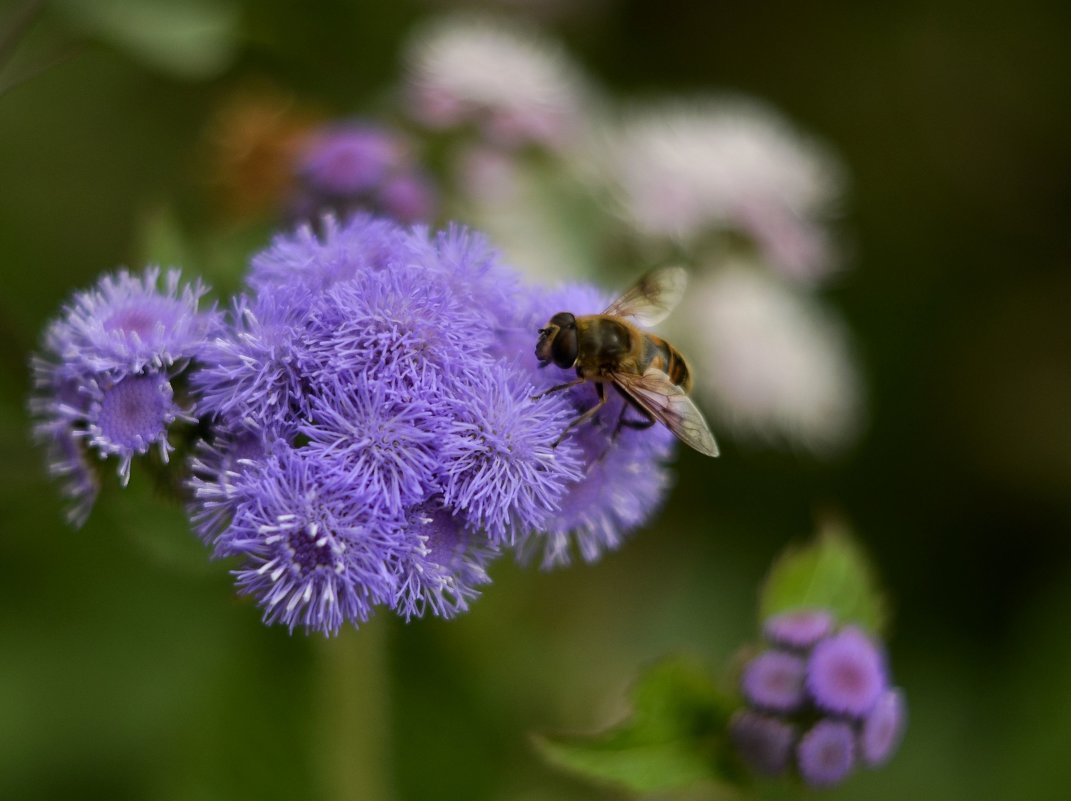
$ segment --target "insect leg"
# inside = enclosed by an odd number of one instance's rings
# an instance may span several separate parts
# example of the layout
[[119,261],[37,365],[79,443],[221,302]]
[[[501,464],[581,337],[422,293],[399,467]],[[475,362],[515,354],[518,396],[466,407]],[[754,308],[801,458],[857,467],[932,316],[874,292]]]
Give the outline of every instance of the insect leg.
[[[642,406],[637,401],[615,384],[615,388],[622,396],[626,402],[623,406],[617,425],[613,433],[613,439],[616,439],[621,429],[625,427],[642,430],[653,426],[657,421],[653,414]],[[645,418],[642,420],[630,420],[626,419],[626,413],[630,407],[638,411]]]
[[537,395],[531,396],[530,400],[537,400],[547,395],[555,393],[578,385],[585,382],[587,378],[578,378],[572,381],[557,385]]
[[600,382],[595,383],[596,390],[599,396],[599,400],[596,405],[585,411],[575,418],[565,427],[560,435],[551,446],[556,447],[574,427],[591,419],[606,404],[607,400],[604,383]]

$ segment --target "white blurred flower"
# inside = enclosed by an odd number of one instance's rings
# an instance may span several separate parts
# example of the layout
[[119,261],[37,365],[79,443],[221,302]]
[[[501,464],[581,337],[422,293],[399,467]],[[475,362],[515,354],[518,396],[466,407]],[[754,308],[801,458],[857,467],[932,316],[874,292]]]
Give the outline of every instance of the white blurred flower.
[[454,183],[462,192],[453,211],[489,236],[512,266],[534,281],[549,284],[590,277],[596,260],[598,219],[584,217],[583,209],[589,209],[578,196],[583,190],[569,175],[488,145],[476,144],[459,153],[455,165]]
[[442,18],[419,30],[406,51],[408,104],[413,117],[431,128],[450,128],[473,123],[487,140],[506,148],[535,143],[555,149],[569,145],[582,129],[587,94],[586,81],[558,46],[522,25],[491,17],[461,15]]
[[840,165],[825,149],[801,135],[771,109],[748,99],[707,97],[691,103],[676,101],[634,110],[607,128],[599,152],[606,178],[616,192],[625,217],[642,235],[675,239],[690,247],[708,235],[737,230],[754,240],[766,260],[790,277],[807,280],[819,277],[831,269],[832,256],[823,223],[834,211],[843,183]]
[[840,321],[812,296],[742,261],[699,275],[673,319],[681,347],[691,356],[700,398],[711,406],[713,427],[727,425],[737,433],[791,441],[818,451],[831,451],[848,443],[858,431],[862,409],[860,380],[849,347],[847,332]]

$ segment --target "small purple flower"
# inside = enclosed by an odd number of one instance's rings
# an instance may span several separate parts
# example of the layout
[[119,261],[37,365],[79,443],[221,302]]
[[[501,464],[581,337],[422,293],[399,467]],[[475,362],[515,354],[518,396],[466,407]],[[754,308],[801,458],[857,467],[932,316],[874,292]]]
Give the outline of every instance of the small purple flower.
[[478,586],[491,582],[486,569],[499,552],[483,535],[466,527],[462,518],[453,515],[435,498],[410,510],[407,516],[409,531],[419,539],[422,547],[403,563],[394,608],[398,614],[409,620],[412,616],[422,616],[427,610],[440,617],[449,618],[467,610],[470,601],[479,596]]
[[220,555],[243,557],[242,565],[235,572],[240,590],[255,596],[267,623],[282,622],[292,631],[298,625],[332,635],[344,622],[357,623],[366,621],[374,605],[392,602],[397,585],[391,566],[408,557],[416,542],[405,535],[400,520],[387,516],[364,496],[356,492],[319,460],[282,446],[269,458],[248,469],[238,480],[234,517],[216,545]]
[[806,783],[814,787],[827,787],[838,783],[847,777],[854,769],[856,758],[856,742],[854,730],[848,723],[826,719],[818,722],[802,737],[797,750],[800,775]]
[[861,717],[870,711],[886,687],[886,678],[882,655],[870,638],[857,628],[847,627],[836,634],[818,643],[811,653],[807,667],[807,687],[819,707],[833,713]]
[[466,517],[471,525],[485,528],[493,543],[513,543],[517,535],[541,527],[558,508],[563,488],[581,477],[576,449],[565,442],[557,448],[551,446],[570,418],[569,405],[561,398],[550,397],[532,401],[532,387],[521,373],[500,366],[486,372],[461,389],[452,401],[452,421],[442,440],[443,464],[442,487],[445,506]]
[[[574,540],[587,560],[614,546],[657,508],[669,479],[662,465],[673,438],[666,430],[609,432],[623,403],[616,395],[604,419],[554,444],[593,391],[535,397],[556,378],[539,369],[532,353],[535,329],[553,312],[537,305],[483,237],[456,225],[438,233],[357,215],[342,223],[326,217],[319,232],[305,225],[253,259],[248,294],[235,302],[229,326],[213,339],[192,385],[216,436],[196,453],[190,514],[199,535],[221,555],[245,555],[238,583],[265,607],[265,620],[326,631],[363,620],[375,604],[388,605],[407,618],[429,612],[446,618],[466,609],[487,579],[486,566],[507,543],[542,548],[557,562]],[[277,526],[297,521],[329,550],[310,552],[293,531],[282,538]],[[341,578],[329,579],[329,564],[314,565],[300,554],[335,555]],[[354,567],[354,539],[379,544]],[[348,586],[350,605],[327,608],[315,598],[336,597]],[[593,302],[594,290],[582,289],[570,299]],[[247,455],[238,455],[245,440],[255,445]]]
[[903,692],[897,688],[886,690],[878,700],[864,722],[861,739],[862,755],[865,762],[874,767],[884,764],[895,752],[902,737],[906,722],[906,704]]
[[243,295],[236,298],[231,309],[229,328],[207,342],[202,349],[203,364],[190,376],[199,414],[218,417],[251,429],[278,429],[291,414],[302,387],[297,365],[301,343],[299,333],[308,302],[299,289],[281,297],[266,293],[253,298]]
[[330,126],[311,137],[296,166],[295,175],[298,187],[290,202],[292,218],[302,220],[317,220],[327,211],[342,217],[361,211],[385,214],[405,224],[428,219],[434,210],[434,193],[426,176],[417,170],[407,146],[398,134],[377,126],[356,122]]
[[742,689],[748,701],[758,707],[781,712],[790,712],[800,707],[805,700],[804,679],[806,666],[803,659],[795,655],[771,649],[760,654],[750,661],[745,668],[741,680]]
[[200,440],[189,464],[190,476],[186,485],[193,499],[188,505],[188,514],[194,530],[206,544],[213,545],[230,523],[235,509],[238,481],[246,471],[268,457],[268,450],[261,432],[246,428],[231,432],[218,427],[210,441]]
[[833,630],[833,618],[827,611],[819,609],[805,609],[778,614],[767,619],[763,628],[763,633],[768,640],[783,646],[802,649],[809,648]]
[[297,168],[299,177],[327,194],[346,196],[370,190],[381,184],[389,173],[400,165],[403,155],[399,142],[382,129],[358,123],[328,127],[312,138]]
[[163,289],[159,287],[161,270],[157,267],[148,267],[140,276],[124,271],[104,276],[95,287],[76,294],[60,316],[45,331],[45,348],[71,373],[89,374],[113,371],[125,374],[168,368],[176,362],[196,355],[206,335],[217,322],[214,312],[199,312],[199,302],[207,290],[199,281],[182,285],[178,270],[169,270],[164,276]]
[[440,410],[425,400],[414,398],[401,402],[390,394],[382,384],[358,383],[344,384],[337,378],[310,402],[310,420],[298,429],[309,441],[306,447],[308,456],[332,465],[340,478],[357,493],[380,500],[384,509],[396,514],[426,498],[435,484],[435,473],[439,465],[438,444],[444,433],[437,414]]
[[404,223],[411,223],[430,219],[434,214],[436,206],[436,195],[430,181],[421,173],[399,175],[392,178],[383,185],[380,192],[380,204],[385,214]]
[[739,755],[756,771],[766,776],[777,776],[783,774],[787,769],[796,735],[795,727],[775,717],[750,711],[740,711],[734,714],[729,724],[729,735]]
[[123,486],[129,481],[131,463],[134,457],[145,454],[153,445],[157,446],[160,459],[165,462],[173,449],[167,439],[168,428],[179,417],[193,421],[175,405],[171,384],[165,374],[127,375],[114,382],[107,378],[91,383],[89,388],[92,400],[87,415],[87,427],[85,433],[89,446],[100,454],[102,458],[115,455],[119,460],[119,475]]
[[67,517],[76,525],[84,524],[97,495],[100,483],[93,457],[116,458],[122,485],[128,482],[133,460],[156,446],[160,459],[166,462],[172,449],[167,437],[175,421],[193,421],[175,398],[172,381],[186,372],[191,362],[199,357],[205,340],[220,324],[214,310],[202,311],[198,307],[205,288],[198,282],[182,285],[178,271],[168,271],[160,288],[160,269],[150,266],[139,277],[124,271],[103,277],[92,289],[77,293],[45,331],[43,353],[32,359],[34,391],[29,403],[36,439],[47,447],[49,471],[63,481],[63,493],[73,503]]
[[[883,655],[876,642],[855,625],[835,629],[833,614],[827,609],[801,609],[774,615],[765,621],[763,630],[767,644],[774,646],[757,654],[745,664],[741,674],[741,689],[746,708],[737,715],[750,715],[745,732],[755,730],[752,736],[759,744],[752,745],[730,725],[730,733],[746,761],[761,772],[771,772],[764,769],[761,732],[772,727],[771,720],[789,732],[787,751],[795,754],[798,773],[806,783],[816,787],[836,785],[854,771],[857,761],[874,767],[889,759],[898,745],[905,723],[904,696],[900,689],[886,689],[888,680]],[[749,754],[748,749],[759,749],[760,758]],[[797,733],[807,731],[801,739]]]

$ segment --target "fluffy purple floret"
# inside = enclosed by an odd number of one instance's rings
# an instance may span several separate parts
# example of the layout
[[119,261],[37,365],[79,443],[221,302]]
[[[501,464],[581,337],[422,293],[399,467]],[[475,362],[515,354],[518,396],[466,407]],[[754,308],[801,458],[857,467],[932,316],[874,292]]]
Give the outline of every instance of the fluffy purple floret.
[[297,168],[299,176],[309,185],[325,193],[333,195],[353,195],[374,189],[382,183],[390,173],[401,164],[402,154],[399,142],[382,129],[366,125],[352,124],[328,127],[312,138]]
[[173,448],[167,440],[168,427],[179,417],[186,417],[175,403],[171,385],[165,374],[153,373],[145,375],[129,375],[114,381],[108,377],[89,383],[90,402],[85,433],[88,445],[102,457],[117,456],[119,462],[118,473],[124,486],[129,480],[131,463],[134,457],[145,454],[155,445],[162,461],[166,462]]
[[886,687],[886,673],[882,655],[872,640],[858,628],[847,627],[820,642],[814,647],[808,660],[806,685],[818,707],[833,713],[861,717],[870,711]]
[[178,270],[169,270],[163,277],[162,288],[160,268],[150,266],[139,275],[124,271],[104,276],[93,288],[77,293],[64,308],[61,316],[45,330],[44,347],[71,374],[111,372],[130,375],[147,370],[165,370],[176,362],[196,356],[206,336],[219,323],[214,311],[199,311],[200,300],[207,290],[199,281],[183,284]]
[[482,374],[460,388],[451,400],[450,423],[442,441],[442,491],[446,507],[463,516],[471,526],[485,528],[493,543],[513,543],[517,534],[542,527],[550,515],[558,509],[563,487],[581,478],[577,449],[567,442],[555,449],[552,445],[571,415],[567,403],[555,396],[532,400],[533,389],[521,372],[491,361]]
[[[508,543],[545,548],[549,562],[565,561],[574,542],[587,560],[616,545],[658,507],[668,479],[662,465],[673,438],[666,430],[610,432],[622,407],[619,397],[596,424],[579,430],[554,447],[564,428],[589,403],[590,388],[533,399],[557,378],[537,369],[533,353],[536,328],[545,322],[556,296],[537,303],[482,236],[455,225],[437,233],[358,215],[342,223],[326,217],[317,232],[308,226],[275,240],[266,252],[254,258],[248,297],[236,302],[231,329],[210,344],[213,362],[193,381],[201,396],[200,410],[223,434],[197,454],[191,515],[200,535],[223,555],[242,549],[256,558],[240,576],[242,586],[262,599],[268,620],[332,631],[341,619],[359,623],[373,603],[386,603],[407,618],[429,612],[446,618],[465,610],[487,578],[485,567]],[[351,499],[346,514],[359,502],[396,548],[382,557],[379,573],[366,560],[347,582],[327,582],[328,592],[353,585],[356,598],[346,612],[325,618],[305,596],[325,590],[294,567],[279,572],[280,547],[296,548],[275,537],[268,543],[249,532],[270,531],[262,518],[251,526],[251,498],[282,495],[279,457],[264,455],[280,448],[315,468],[317,486]],[[334,523],[317,523],[317,532],[346,530],[347,519],[319,488],[305,500],[317,508],[326,503]],[[560,301],[605,304],[594,289],[580,288]],[[240,459],[233,450],[243,437],[255,437],[260,453]],[[383,577],[394,582],[388,600]],[[310,505],[301,518],[316,519]]]
[[442,382],[443,375],[471,373],[481,353],[490,348],[494,334],[477,307],[459,302],[441,275],[421,265],[400,265],[393,269],[366,273],[328,288],[313,304],[305,332],[302,370],[312,384],[344,372],[364,380],[390,385],[396,391],[405,393]]
[[262,433],[249,428],[242,428],[232,432],[218,428],[210,441],[201,440],[189,464],[189,478],[186,485],[192,499],[188,506],[188,513],[193,529],[206,544],[213,545],[230,523],[235,510],[238,482],[246,471],[268,457],[269,450]]
[[242,557],[242,564],[235,572],[240,591],[254,596],[264,611],[265,623],[281,622],[292,630],[298,625],[332,635],[344,623],[365,622],[375,604],[392,603],[398,584],[391,566],[406,559],[418,544],[416,538],[406,535],[400,521],[389,516],[343,482],[318,459],[287,448],[278,448],[272,456],[250,467],[237,481],[234,515],[229,526],[216,542],[219,555]]
[[394,605],[395,612],[407,619],[430,612],[440,617],[449,618],[467,610],[470,602],[480,595],[478,587],[491,581],[486,568],[500,552],[480,533],[471,531],[461,518],[451,514],[438,499],[432,499],[410,510],[407,515],[408,530],[419,538],[422,547],[401,565],[398,589]]
[[128,483],[132,461],[155,446],[164,462],[173,448],[168,441],[168,429],[177,419],[192,420],[175,400],[171,381],[200,356],[204,341],[220,324],[215,311],[198,309],[205,289],[199,282],[182,284],[178,271],[169,271],[162,277],[159,269],[151,266],[138,276],[125,271],[105,276],[91,289],[75,294],[58,318],[45,329],[43,352],[32,359],[34,391],[29,404],[36,438],[47,448],[50,473],[59,478],[71,505],[68,517],[76,526],[84,523],[98,493],[99,483],[93,457],[117,459],[122,484]]
[[812,646],[832,631],[834,622],[832,615],[826,610],[817,609],[786,612],[772,616],[764,623],[763,632],[767,639],[776,644],[792,648],[806,649]]
[[267,292],[305,290],[317,293],[340,281],[348,280],[367,270],[388,269],[403,260],[410,250],[410,236],[405,230],[388,220],[362,215],[355,215],[343,223],[330,216],[324,218],[318,230],[309,225],[301,225],[292,233],[276,235],[269,248],[253,258],[247,282],[254,290]]
[[359,212],[382,214],[403,223],[410,223],[429,219],[434,212],[434,194],[429,180],[413,163],[407,146],[397,134],[377,126],[356,122],[327,126],[310,139],[296,166],[296,188],[289,204],[292,219],[317,220],[327,212],[343,218]]
[[312,400],[309,421],[300,427],[300,433],[308,438],[307,458],[318,459],[335,473],[338,480],[365,497],[376,506],[396,514],[426,498],[435,486],[436,472],[440,464],[439,443],[447,427],[442,421],[442,402],[418,397],[400,398],[381,384],[366,382],[344,382],[337,379],[321,389],[321,394]]
[[255,298],[243,295],[236,298],[232,306],[227,329],[206,343],[202,350],[202,366],[191,375],[191,385],[197,399],[198,414],[218,417],[232,427],[242,426],[252,429],[278,431],[293,427],[291,421],[303,391],[302,379],[297,366],[303,341],[302,332],[311,298],[299,287],[276,293],[266,292]]
[[907,713],[904,694],[898,687],[884,692],[864,721],[860,742],[863,760],[870,766],[877,767],[888,761],[896,751],[905,730]]
[[770,650],[757,655],[745,666],[741,679],[741,687],[748,702],[758,707],[780,712],[790,712],[800,707],[805,701],[804,681],[806,666],[804,660],[799,656],[775,650]]
[[856,758],[856,742],[854,730],[848,723],[830,720],[820,720],[801,738],[797,751],[799,773],[802,779],[812,787],[826,787],[834,785],[846,778],[854,769]]
[[756,771],[766,776],[777,776],[783,774],[787,769],[796,735],[796,730],[792,725],[774,717],[750,711],[741,711],[734,714],[729,724],[729,735],[737,752],[744,761]]

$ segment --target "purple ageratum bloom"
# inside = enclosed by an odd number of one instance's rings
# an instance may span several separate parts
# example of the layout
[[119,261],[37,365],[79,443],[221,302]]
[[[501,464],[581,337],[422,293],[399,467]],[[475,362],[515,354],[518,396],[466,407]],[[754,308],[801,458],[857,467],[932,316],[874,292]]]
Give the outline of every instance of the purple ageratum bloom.
[[236,298],[231,310],[228,328],[202,347],[202,366],[191,374],[191,383],[197,402],[197,413],[229,421],[231,426],[275,430],[287,424],[302,392],[302,382],[297,367],[301,343],[301,330],[310,299],[300,287],[283,294],[262,293],[253,298],[244,295]]
[[199,302],[207,290],[199,281],[182,285],[178,270],[167,271],[160,289],[160,268],[150,266],[139,276],[123,271],[103,277],[94,288],[77,293],[58,319],[47,328],[44,339],[45,349],[63,366],[67,375],[82,375],[109,372],[131,375],[147,370],[164,370],[176,362],[196,356],[206,336],[219,323],[213,311],[199,311]]
[[183,413],[175,403],[171,385],[166,374],[151,373],[144,375],[129,375],[114,381],[104,379],[90,383],[91,402],[87,415],[86,438],[89,446],[102,457],[117,456],[119,461],[118,471],[123,486],[129,481],[131,463],[134,457],[147,453],[153,445],[157,446],[160,459],[166,463],[172,448],[167,439],[168,428],[177,419],[182,418],[192,423],[194,419]]
[[234,517],[216,543],[219,555],[242,557],[243,561],[235,573],[240,591],[256,596],[267,623],[282,622],[292,631],[298,625],[332,635],[344,622],[357,623],[366,621],[374,605],[393,602],[397,583],[392,566],[406,559],[417,544],[414,538],[406,536],[400,519],[387,516],[374,500],[355,491],[327,464],[310,454],[280,446],[271,457],[251,466],[238,480]]
[[230,523],[234,513],[239,479],[247,470],[268,457],[269,453],[262,433],[248,428],[242,428],[234,432],[216,428],[210,441],[201,439],[189,464],[190,477],[186,483],[193,500],[188,505],[188,514],[194,530],[206,544],[213,545]]
[[64,494],[73,502],[68,518],[78,526],[85,521],[100,487],[91,452],[103,459],[116,456],[123,485],[128,481],[133,459],[156,445],[163,461],[169,456],[168,429],[176,420],[191,420],[173,397],[171,381],[199,356],[205,338],[220,323],[214,310],[198,310],[204,287],[198,282],[182,285],[178,271],[168,271],[160,288],[160,269],[151,267],[138,277],[125,271],[103,277],[95,287],[77,294],[45,331],[43,353],[33,358],[34,392],[29,404],[36,438],[47,447],[50,473],[62,479]]
[[405,224],[425,220],[434,212],[434,194],[429,181],[414,165],[407,146],[398,135],[380,127],[359,123],[332,125],[311,138],[296,167],[297,190],[290,203],[292,216],[296,219],[318,219],[327,211],[343,217],[360,211],[384,214]]
[[805,701],[804,679],[806,668],[804,660],[798,656],[777,650],[770,650],[760,654],[750,661],[745,668],[741,678],[741,686],[748,702],[758,707],[781,712],[790,712],[800,707]]
[[317,293],[338,282],[352,279],[365,271],[387,269],[404,262],[412,247],[412,237],[407,231],[391,221],[364,215],[356,215],[341,223],[332,216],[324,217],[317,231],[307,224],[300,225],[293,233],[276,235],[269,248],[253,257],[247,282],[256,293],[297,293],[302,290]]
[[381,184],[389,173],[401,165],[404,154],[399,142],[382,129],[360,124],[330,126],[312,138],[298,166],[298,173],[301,178],[325,192],[334,195],[350,195],[370,190]]
[[494,333],[478,308],[458,301],[443,278],[424,266],[403,265],[396,268],[366,273],[332,286],[317,298],[311,309],[303,338],[302,371],[314,385],[340,373],[391,384],[399,390],[443,382],[446,376],[468,372],[479,359],[472,357],[491,348]]
[[523,373],[491,362],[472,382],[462,386],[451,400],[451,421],[442,442],[443,467],[442,476],[443,505],[468,519],[470,525],[485,528],[493,543],[514,543],[518,535],[544,526],[559,506],[563,488],[582,477],[577,450],[567,441],[557,448],[551,446],[572,415],[567,401],[553,396],[532,400],[533,388]]
[[834,623],[832,615],[828,611],[819,609],[808,609],[787,612],[772,616],[765,621],[763,631],[766,638],[772,642],[786,647],[804,649],[809,648],[821,639],[832,632]]
[[895,753],[903,734],[906,724],[906,703],[902,690],[894,688],[884,692],[864,721],[860,741],[863,759],[869,765],[873,767],[882,765]]
[[[673,455],[676,439],[662,424],[641,430],[618,426],[624,414],[626,420],[639,420],[638,413],[629,408],[616,390],[608,386],[609,402],[592,421],[575,428],[562,445],[573,443],[582,453],[583,477],[569,484],[558,512],[545,523],[541,533],[525,539],[520,548],[521,559],[539,558],[545,568],[569,563],[574,549],[588,562],[597,560],[604,552],[618,548],[630,533],[645,523],[659,508],[671,481],[665,464]],[[571,285],[548,292],[530,291],[523,313],[523,326],[509,335],[517,341],[512,348],[523,348],[522,365],[540,392],[575,378],[575,373],[551,365],[541,369],[533,351],[536,330],[558,311],[570,311],[576,314],[600,313],[611,301],[605,293],[591,286]],[[587,383],[559,393],[568,401],[574,417],[595,405],[598,399],[594,387]]]
[[815,724],[801,739],[797,749],[798,765],[801,778],[808,784],[814,787],[827,787],[838,783],[847,777],[854,768],[856,760],[856,743],[855,732],[849,723],[825,719]]
[[811,653],[808,661],[806,682],[808,690],[819,707],[832,713],[861,717],[869,712],[887,686],[886,672],[882,655],[873,641],[858,628],[846,627],[839,632],[819,642]]
[[340,478],[357,493],[380,501],[384,509],[392,513],[401,513],[404,509],[425,499],[436,485],[436,472],[442,463],[437,448],[448,427],[442,423],[442,405],[417,397],[401,399],[382,383],[344,382],[337,378],[310,403],[311,420],[300,427],[300,433],[308,438],[307,455],[331,465]]
[[740,711],[734,714],[729,724],[729,735],[737,752],[745,762],[758,772],[768,776],[779,776],[787,770],[796,736],[795,727],[775,717],[750,711]]
[[421,548],[402,564],[394,610],[408,620],[429,611],[440,617],[449,618],[467,610],[469,602],[479,596],[478,586],[491,582],[485,569],[500,552],[483,535],[468,528],[462,519],[450,513],[437,498],[410,509],[407,515],[408,529],[420,539]]
[[[485,567],[505,543],[544,527],[582,477],[580,447],[571,439],[551,447],[576,410],[566,394],[533,400],[535,381],[545,381],[531,354],[535,331],[523,315],[519,280],[482,237],[457,226],[435,233],[357,215],[341,225],[327,217],[319,234],[306,226],[289,236],[276,238],[270,249],[253,260],[249,297],[237,303],[231,328],[210,345],[216,360],[195,379],[202,411],[221,434],[197,453],[190,514],[199,533],[221,556],[246,552],[248,565],[239,575],[242,588],[260,599],[268,620],[332,631],[341,621],[360,622],[374,603],[384,603],[406,618],[429,612],[446,617],[465,610],[487,578]],[[316,468],[316,483],[331,489],[305,493],[300,520],[328,520],[316,532],[373,526],[389,539],[377,572],[373,555],[344,582],[310,581],[306,568],[278,570],[300,543],[254,536],[274,531],[261,515],[252,526],[253,498],[278,497],[296,482],[288,463],[273,455],[279,449]],[[320,585],[335,588],[372,582],[346,612],[325,617],[311,610]],[[253,439],[253,453],[239,457],[239,442]],[[289,488],[286,501],[295,505],[299,494]]]

